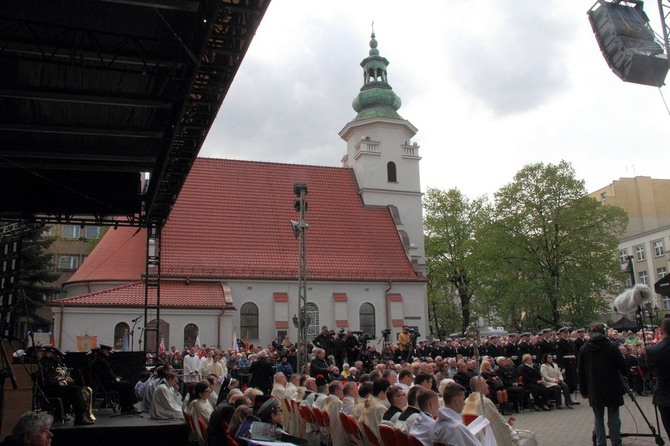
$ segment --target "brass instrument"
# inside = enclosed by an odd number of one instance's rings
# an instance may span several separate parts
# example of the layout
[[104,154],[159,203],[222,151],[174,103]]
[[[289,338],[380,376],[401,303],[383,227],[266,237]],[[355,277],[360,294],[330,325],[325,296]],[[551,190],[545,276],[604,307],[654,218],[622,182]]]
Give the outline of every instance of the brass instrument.
[[71,383],[72,381],[71,377],[70,376],[70,372],[68,368],[60,365],[55,367],[54,372],[55,370],[55,379],[60,382],[67,384]]
[[88,417],[91,421],[95,421],[96,419],[93,413],[93,405],[94,401],[93,396],[93,391],[91,387],[87,386],[82,386],[80,389],[85,403],[88,409]]

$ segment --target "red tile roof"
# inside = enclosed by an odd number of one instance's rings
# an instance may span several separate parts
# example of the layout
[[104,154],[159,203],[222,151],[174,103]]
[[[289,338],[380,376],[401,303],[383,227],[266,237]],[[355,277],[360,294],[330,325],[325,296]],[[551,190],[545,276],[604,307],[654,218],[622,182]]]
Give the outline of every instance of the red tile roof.
[[[191,281],[188,285],[183,281],[162,281],[160,290],[161,302],[161,308],[212,308],[221,309],[226,305],[223,286],[220,282],[201,282]],[[145,302],[145,287],[143,282],[139,281],[102,291],[78,296],[60,299],[54,302],[54,305],[79,306],[104,306],[143,307]],[[150,303],[155,304],[155,300]]]
[[[306,221],[309,225],[306,235],[307,275],[310,280],[419,281],[407,257],[388,208],[381,206],[365,206],[358,192],[358,187],[353,169],[204,158],[197,158],[163,230],[161,272],[163,276],[227,279],[298,279],[298,241],[293,235],[290,220],[299,220],[299,215],[294,209],[293,183],[306,183],[308,188]],[[115,279],[137,280],[144,269],[146,235],[144,229],[132,237],[136,230],[128,227],[108,231],[100,243],[68,282],[105,281]]]

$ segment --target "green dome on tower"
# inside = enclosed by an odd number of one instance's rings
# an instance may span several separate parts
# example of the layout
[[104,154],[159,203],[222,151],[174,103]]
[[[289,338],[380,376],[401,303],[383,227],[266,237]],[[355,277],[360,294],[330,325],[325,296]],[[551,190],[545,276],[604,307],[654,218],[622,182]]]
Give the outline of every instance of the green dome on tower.
[[396,112],[401,106],[401,99],[392,91],[392,87],[388,83],[387,67],[389,63],[387,59],[380,56],[374,31],[371,35],[369,56],[360,63],[364,70],[364,84],[359,93],[352,103],[353,108],[358,114],[353,121],[379,117],[397,119],[404,119]]

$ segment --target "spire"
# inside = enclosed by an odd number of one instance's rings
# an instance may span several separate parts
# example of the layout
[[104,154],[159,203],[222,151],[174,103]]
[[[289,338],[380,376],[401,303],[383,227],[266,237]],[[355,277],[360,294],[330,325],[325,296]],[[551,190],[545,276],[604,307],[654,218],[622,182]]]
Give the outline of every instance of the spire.
[[392,91],[392,87],[388,83],[387,67],[390,62],[385,58],[380,56],[377,48],[378,44],[374,31],[374,22],[372,22],[372,27],[369,56],[361,62],[364,72],[364,85],[362,86],[358,95],[354,100],[352,105],[354,109],[358,114],[354,121],[378,117],[397,119],[403,119],[397,112],[401,105],[401,99]]

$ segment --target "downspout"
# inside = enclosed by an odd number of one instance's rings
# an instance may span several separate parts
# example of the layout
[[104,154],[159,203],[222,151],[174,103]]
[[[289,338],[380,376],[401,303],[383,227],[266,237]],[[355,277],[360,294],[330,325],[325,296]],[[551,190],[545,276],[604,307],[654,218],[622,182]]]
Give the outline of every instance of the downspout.
[[64,311],[64,307],[62,303],[60,305],[60,322],[59,329],[58,344],[58,348],[62,350],[62,341],[63,325]]
[[221,310],[221,311],[217,319],[217,346],[221,347],[221,324],[222,326],[221,320],[225,312],[225,305]]
[[384,295],[385,299],[386,317],[386,322],[387,324],[385,328],[388,329],[392,327],[391,319],[389,301],[388,297],[388,293],[392,287],[392,281],[388,281],[388,288],[385,290]]

